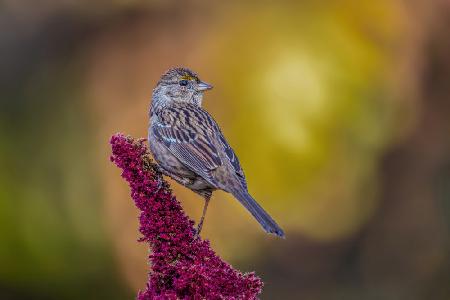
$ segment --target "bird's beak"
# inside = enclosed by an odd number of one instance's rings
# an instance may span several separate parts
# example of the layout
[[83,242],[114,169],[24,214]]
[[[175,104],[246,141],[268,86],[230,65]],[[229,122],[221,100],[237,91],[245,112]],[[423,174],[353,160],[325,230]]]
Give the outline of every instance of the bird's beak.
[[213,86],[209,84],[204,82],[200,82],[198,85],[198,90],[200,91],[204,91],[209,90],[213,88]]

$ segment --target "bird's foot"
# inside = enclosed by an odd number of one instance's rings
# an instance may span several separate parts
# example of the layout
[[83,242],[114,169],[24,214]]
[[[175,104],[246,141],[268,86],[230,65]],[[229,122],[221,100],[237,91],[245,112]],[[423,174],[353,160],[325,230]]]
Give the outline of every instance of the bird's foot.
[[198,224],[196,228],[194,228],[194,238],[202,239],[201,238],[201,236],[200,235],[202,227],[201,224]]

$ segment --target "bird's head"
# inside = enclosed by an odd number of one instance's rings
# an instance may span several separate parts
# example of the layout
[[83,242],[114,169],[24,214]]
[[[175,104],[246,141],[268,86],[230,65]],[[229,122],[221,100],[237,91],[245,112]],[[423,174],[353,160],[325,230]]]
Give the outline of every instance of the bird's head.
[[201,105],[203,94],[204,91],[212,89],[211,85],[204,82],[199,79],[196,73],[186,68],[174,68],[169,70],[164,74],[161,77],[155,89],[154,93],[156,93],[167,101],[191,103],[197,105]]

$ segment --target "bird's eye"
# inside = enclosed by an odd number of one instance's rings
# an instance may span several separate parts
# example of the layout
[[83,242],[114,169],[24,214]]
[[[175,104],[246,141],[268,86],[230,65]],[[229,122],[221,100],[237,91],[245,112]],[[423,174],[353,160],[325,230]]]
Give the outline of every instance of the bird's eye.
[[186,80],[181,80],[179,83],[180,86],[187,86],[188,85],[188,81]]

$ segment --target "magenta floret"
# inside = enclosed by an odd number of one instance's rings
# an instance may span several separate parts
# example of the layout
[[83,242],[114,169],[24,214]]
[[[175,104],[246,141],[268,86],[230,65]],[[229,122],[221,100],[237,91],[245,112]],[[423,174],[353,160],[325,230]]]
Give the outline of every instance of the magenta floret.
[[146,288],[138,293],[137,300],[160,299],[256,299],[262,288],[263,282],[253,273],[243,274],[217,256],[210,246],[209,241],[196,237],[193,226],[194,222],[187,217],[180,204],[172,194],[168,184],[157,170],[150,158],[145,139],[134,139],[121,134],[117,134],[111,137],[112,152],[111,161],[123,170],[122,177],[129,183],[131,190],[131,195],[137,207],[141,212],[139,219],[140,223],[141,241],[148,242],[152,252],[149,257],[151,268]]

